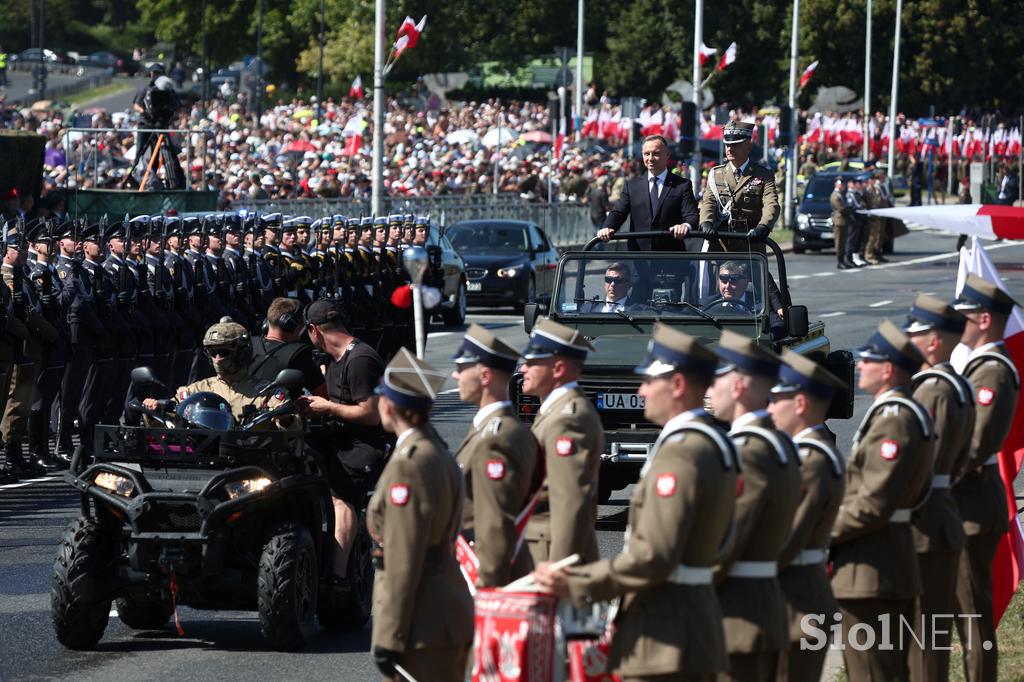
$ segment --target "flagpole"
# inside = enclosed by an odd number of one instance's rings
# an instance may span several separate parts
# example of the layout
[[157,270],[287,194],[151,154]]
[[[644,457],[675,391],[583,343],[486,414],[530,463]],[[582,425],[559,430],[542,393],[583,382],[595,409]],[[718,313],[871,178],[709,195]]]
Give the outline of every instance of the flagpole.
[[575,115],[574,120],[575,125],[574,138],[577,142],[581,139],[583,95],[583,56],[585,0],[578,0],[577,46],[576,69]]
[[892,77],[889,118],[890,134],[888,153],[888,164],[887,173],[890,178],[894,175],[896,136],[895,123],[897,108],[899,77],[900,44],[902,0],[897,0]]
[[373,114],[373,135],[372,188],[371,209],[374,215],[382,214],[383,174],[383,145],[384,93],[384,77],[383,68],[384,58],[385,0],[376,0],[375,20],[374,89]]
[[789,134],[787,142],[789,151],[787,156],[784,225],[791,228],[795,225],[794,217],[796,186],[796,142],[797,132],[796,128],[797,114],[797,70],[799,31],[799,0],[794,0],[793,7],[790,65],[790,75],[788,105],[790,109]]
[[323,69],[325,20],[326,0],[321,0],[320,11],[319,46],[319,60],[317,82],[317,105],[316,112],[318,126],[322,123],[323,117],[322,113],[323,101]]
[[872,42],[872,0],[867,0],[866,12],[865,71],[865,80],[863,105],[864,119],[863,124],[864,132],[862,156],[862,161],[867,162],[869,155],[869,124],[871,113],[871,109],[870,105],[871,97],[870,91],[871,87],[871,64]]
[[692,73],[693,99],[695,106],[694,126],[692,130],[682,130],[680,134],[693,137],[693,152],[690,170],[690,179],[695,192],[700,190],[700,176],[701,154],[699,139],[700,121],[702,116],[701,93],[703,85],[701,75],[701,48],[703,41],[703,0],[696,0],[695,7],[694,40]]

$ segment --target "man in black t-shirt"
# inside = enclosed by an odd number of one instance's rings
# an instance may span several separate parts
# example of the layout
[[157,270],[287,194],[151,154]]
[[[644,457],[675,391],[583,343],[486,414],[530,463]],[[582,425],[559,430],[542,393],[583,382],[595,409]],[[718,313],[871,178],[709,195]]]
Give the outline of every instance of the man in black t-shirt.
[[328,397],[324,375],[314,359],[312,346],[305,337],[305,326],[298,300],[281,297],[274,300],[268,308],[266,319],[267,329],[265,337],[253,337],[253,361],[250,367],[250,373],[254,378],[271,383],[282,369],[296,369],[304,374],[304,388],[313,394],[323,397]]
[[384,363],[374,349],[351,335],[343,309],[335,301],[317,300],[308,307],[305,317],[308,333],[314,346],[332,358],[326,373],[327,398],[312,396],[301,399],[305,416],[327,416],[342,423],[341,429],[324,433],[318,448],[326,460],[328,481],[334,498],[336,550],[334,564],[335,583],[340,587],[346,587],[348,556],[357,532],[356,510],[366,504],[368,495],[379,477],[392,442],[380,425],[375,391],[384,372]]

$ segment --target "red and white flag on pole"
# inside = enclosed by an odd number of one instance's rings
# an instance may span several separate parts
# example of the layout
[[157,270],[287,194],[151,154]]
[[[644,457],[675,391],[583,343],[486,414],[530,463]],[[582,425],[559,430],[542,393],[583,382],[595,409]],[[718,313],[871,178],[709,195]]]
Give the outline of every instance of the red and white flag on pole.
[[406,49],[414,48],[418,44],[418,39],[424,28],[427,17],[424,15],[418,23],[415,23],[411,17],[406,16],[398,31],[397,37],[392,49],[394,53],[393,60],[397,60]]
[[717,49],[707,47],[702,41],[699,48],[700,58],[700,64],[703,68],[713,55],[714,56],[717,52]]
[[1024,240],[1024,207],[1007,206],[990,204],[964,204],[962,205],[939,205],[912,207],[899,207],[861,211],[864,213],[916,223],[955,234],[965,234],[988,239],[1001,239]]
[[800,78],[800,89],[803,89],[811,79],[817,67],[819,62],[816,60],[809,65],[803,72]]
[[[994,620],[998,623],[1017,588],[1024,568],[1024,533],[1018,517],[1015,493],[1013,485],[1024,459],[1024,401],[1018,400],[1011,428],[998,455],[999,469],[1007,497],[1010,527],[1008,532],[1001,538],[992,565],[992,595]],[[968,273],[973,273],[1008,291],[997,270],[975,235],[970,251],[962,249],[956,292],[960,294]],[[1024,375],[1024,315],[1019,305],[1012,310],[1004,335],[1004,344],[1019,374]],[[959,346],[954,352],[953,364],[961,370],[963,365],[958,363],[959,358],[965,363],[968,351],[964,346]]]
[[736,61],[737,53],[737,43],[733,41],[725,51],[717,66],[717,70],[721,71]]
[[362,99],[364,95],[364,91],[361,78],[361,75],[357,75],[350,86],[349,96],[356,99]]
[[566,131],[565,118],[561,116],[559,123],[557,134],[554,144],[554,154],[556,162],[561,158],[565,139]]
[[343,130],[343,135],[345,139],[345,146],[343,152],[343,156],[354,156],[358,154],[362,148],[363,116],[363,112],[360,110],[348,120]]

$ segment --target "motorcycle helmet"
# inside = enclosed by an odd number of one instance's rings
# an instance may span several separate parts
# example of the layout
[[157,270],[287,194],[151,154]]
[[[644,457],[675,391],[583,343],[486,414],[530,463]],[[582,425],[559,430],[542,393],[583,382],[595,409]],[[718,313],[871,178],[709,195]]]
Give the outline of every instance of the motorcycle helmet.
[[222,377],[231,375],[248,370],[253,358],[251,338],[244,327],[228,318],[223,319],[209,328],[204,336],[203,343],[204,349],[211,361],[218,376]]
[[234,420],[230,406],[224,398],[212,392],[202,391],[188,396],[177,405],[175,414],[190,426],[219,431],[230,430],[234,424]]

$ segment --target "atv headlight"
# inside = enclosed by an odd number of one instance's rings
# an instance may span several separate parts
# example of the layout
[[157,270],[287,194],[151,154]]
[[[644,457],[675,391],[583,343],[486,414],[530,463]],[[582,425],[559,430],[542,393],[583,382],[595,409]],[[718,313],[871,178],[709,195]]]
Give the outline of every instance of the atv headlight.
[[270,485],[272,481],[266,477],[247,479],[225,483],[224,486],[229,499],[235,499],[240,496],[252,493],[256,493],[260,492]]
[[129,478],[108,472],[104,471],[97,474],[92,482],[98,486],[124,497],[131,497],[135,489],[135,485]]
[[516,277],[524,270],[525,266],[522,264],[513,266],[497,269],[496,274],[501,278],[512,278]]

